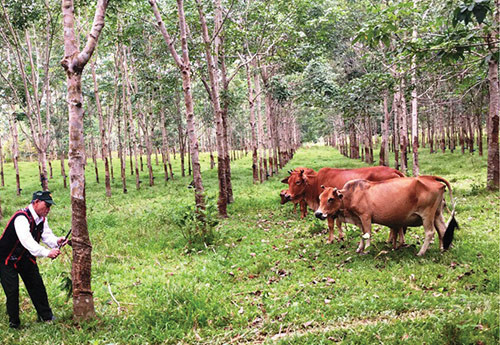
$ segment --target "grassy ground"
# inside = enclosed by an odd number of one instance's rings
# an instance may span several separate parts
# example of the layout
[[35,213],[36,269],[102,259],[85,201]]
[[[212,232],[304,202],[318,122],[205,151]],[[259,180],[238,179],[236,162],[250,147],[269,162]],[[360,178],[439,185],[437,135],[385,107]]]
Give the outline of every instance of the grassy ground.
[[[64,283],[71,271],[71,248],[65,248],[58,260],[41,259],[39,263],[57,321],[50,325],[37,323],[35,312],[23,285],[21,295],[21,330],[10,330],[5,312],[0,312],[0,343],[5,344],[166,344],[174,343],[207,344],[247,343],[308,344],[338,343],[349,344],[497,344],[499,340],[499,259],[498,194],[485,192],[486,158],[475,155],[420,153],[421,173],[439,175],[449,180],[454,188],[460,228],[456,233],[453,249],[441,254],[435,241],[422,259],[415,256],[423,241],[423,228],[408,229],[407,237],[408,247],[393,252],[387,243],[388,229],[375,225],[372,246],[367,255],[359,256],[354,251],[361,232],[353,226],[347,226],[345,243],[326,244],[326,223],[315,220],[311,212],[304,221],[293,213],[290,205],[279,205],[279,190],[285,187],[279,182],[290,168],[305,166],[317,169],[324,166],[341,167],[359,167],[365,164],[342,157],[335,149],[315,146],[300,149],[283,172],[261,185],[251,185],[250,156],[231,163],[235,201],[229,208],[230,218],[217,224],[214,244],[195,251],[189,249],[179,229],[175,226],[176,220],[194,200],[189,177],[181,178],[178,170],[174,181],[163,184],[161,166],[155,166],[157,186],[147,187],[147,171],[142,172],[143,188],[136,192],[133,177],[128,176],[129,194],[122,194],[120,179],[113,182],[113,197],[106,199],[103,182],[96,184],[92,163],[87,167],[87,199],[89,231],[93,245],[93,288],[97,319],[77,326],[72,323],[72,301],[67,299]],[[35,163],[21,163],[23,196],[15,197],[15,182],[11,165],[6,172],[6,187],[0,188],[4,218],[0,225],[4,226],[11,214],[28,203],[32,192],[38,188]],[[70,226],[69,190],[63,190],[58,165],[54,163],[54,178],[50,182],[56,204],[50,215],[50,224],[56,234],[63,235]],[[203,180],[208,196],[214,198],[217,191],[217,170],[209,170],[208,156],[202,155]],[[0,292],[0,309],[4,310],[5,296]],[[110,289],[120,306],[111,298]],[[119,173],[115,159],[115,174]]]

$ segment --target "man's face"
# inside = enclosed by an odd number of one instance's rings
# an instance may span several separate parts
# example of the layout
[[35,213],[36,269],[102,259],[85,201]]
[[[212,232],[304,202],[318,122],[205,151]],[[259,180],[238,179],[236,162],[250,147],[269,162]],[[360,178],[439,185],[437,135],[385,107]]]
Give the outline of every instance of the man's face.
[[46,217],[48,214],[50,210],[51,204],[41,200],[35,200],[33,204],[33,207],[36,213],[41,217]]

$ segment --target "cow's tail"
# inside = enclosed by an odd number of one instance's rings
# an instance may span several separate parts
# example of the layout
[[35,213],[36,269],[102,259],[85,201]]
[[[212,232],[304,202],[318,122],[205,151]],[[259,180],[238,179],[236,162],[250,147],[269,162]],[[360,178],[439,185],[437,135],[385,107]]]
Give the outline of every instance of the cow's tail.
[[448,212],[449,211],[452,213],[454,213],[455,209],[455,202],[452,193],[452,189],[450,183],[445,179],[441,177],[437,176],[432,176],[436,181],[444,183],[447,187],[449,192],[450,200],[451,204],[453,205],[453,208],[451,212],[448,208]]
[[455,229],[459,229],[459,226],[454,216],[455,216],[455,210],[453,210],[449,220],[448,219],[446,230],[443,239],[443,247],[445,250],[449,248],[452,242],[454,234]]
[[443,183],[446,185],[449,191],[450,199],[452,206],[451,212],[448,207],[448,211],[450,211],[451,215],[446,225],[446,230],[443,239],[443,245],[444,249],[448,249],[452,242],[454,234],[455,229],[459,229],[459,226],[455,218],[455,211],[456,203],[453,198],[452,191],[451,187],[448,181],[442,177],[434,176],[435,180]]

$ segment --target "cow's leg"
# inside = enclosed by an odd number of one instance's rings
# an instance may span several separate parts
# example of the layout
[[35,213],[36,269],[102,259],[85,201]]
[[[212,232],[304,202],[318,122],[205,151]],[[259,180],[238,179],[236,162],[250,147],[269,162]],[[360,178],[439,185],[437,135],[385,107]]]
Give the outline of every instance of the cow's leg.
[[306,217],[307,213],[307,205],[305,201],[303,200],[300,201],[301,218],[302,219]]
[[327,243],[331,244],[333,242],[334,236],[334,231],[335,219],[331,218],[333,217],[328,217],[327,220],[329,231],[329,236],[327,242]]
[[296,214],[297,213],[296,208],[297,210],[297,203],[295,202],[293,202],[294,208],[293,209],[293,213]]
[[[432,239],[433,239],[434,235],[434,217],[422,217],[423,219],[423,224],[425,232],[425,237],[424,242],[420,250],[417,254],[417,256],[423,256],[427,250]],[[434,215],[434,212],[431,214]]]
[[405,229],[406,228],[402,227],[398,229],[399,237],[399,243],[398,248],[400,248],[404,246],[405,242]]
[[386,242],[387,243],[392,243],[394,247],[395,246],[396,240],[396,234],[395,230],[391,228],[390,231],[389,236]]
[[369,247],[371,243],[371,218],[369,217],[365,217],[361,218],[361,220],[362,225],[361,227],[362,231],[362,235],[360,243],[356,251],[358,253],[363,253],[365,249]]
[[339,237],[339,241],[343,241],[344,240],[344,236],[342,228],[342,223],[340,219],[338,218],[337,217],[336,222],[338,229]]
[[394,229],[396,228],[391,228],[389,239],[390,239],[393,246],[393,249],[397,249],[403,246],[404,246],[405,241],[404,236],[404,228],[401,227],[401,228]]
[[439,241],[439,246],[440,250],[444,250],[443,243],[444,233],[445,235],[446,230],[446,226],[444,218],[441,212],[435,217],[434,223],[437,233],[438,231]]

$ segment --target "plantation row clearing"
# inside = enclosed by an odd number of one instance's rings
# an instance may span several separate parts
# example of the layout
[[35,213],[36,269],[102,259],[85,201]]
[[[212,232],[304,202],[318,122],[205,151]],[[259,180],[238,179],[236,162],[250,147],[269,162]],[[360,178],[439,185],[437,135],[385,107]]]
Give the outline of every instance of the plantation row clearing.
[[[73,326],[71,301],[67,295],[71,266],[71,248],[65,248],[57,260],[38,260],[57,322],[49,325],[36,322],[36,313],[22,283],[21,302],[21,330],[10,330],[5,312],[0,313],[0,344],[207,344],[253,343],[302,344],[497,344],[499,340],[499,260],[498,193],[486,192],[486,157],[458,153],[432,154],[422,150],[420,154],[420,173],[443,176],[451,183],[457,203],[457,218],[459,225],[451,250],[440,254],[436,239],[422,259],[415,256],[423,240],[423,228],[410,228],[405,239],[410,246],[394,251],[386,241],[390,230],[374,224],[374,238],[366,256],[355,252],[361,231],[350,224],[346,228],[346,241],[327,245],[326,223],[315,219],[310,209],[305,220],[292,212],[292,204],[279,205],[279,191],[286,187],[281,182],[288,170],[302,165],[317,170],[325,166],[343,168],[365,166],[361,162],[347,159],[329,146],[302,147],[284,170],[261,185],[252,185],[251,155],[231,163],[235,202],[228,207],[229,219],[220,220],[214,229],[213,243],[209,245],[189,245],[177,225],[179,219],[192,209],[193,190],[188,188],[192,177],[181,178],[178,170],[174,180],[164,184],[162,166],[155,166],[155,186],[135,190],[134,178],[128,169],[128,194],[121,193],[121,180],[115,177],[111,198],[105,198],[104,184],[95,183],[94,169],[90,159],[86,171],[87,220],[93,248],[92,286],[97,319],[77,327]],[[32,192],[39,189],[37,164],[21,163],[22,197],[16,197],[13,169],[6,171],[6,186],[0,189],[3,228],[15,210],[27,206]],[[49,223],[57,236],[63,236],[71,225],[69,191],[62,187],[58,164],[53,162],[55,177],[48,182],[56,203],[49,216]],[[218,171],[209,169],[209,156],[201,154],[203,184],[213,205],[216,200]],[[0,303],[4,312],[5,296],[1,293]],[[116,177],[120,170],[114,160]],[[178,156],[173,168],[179,169]],[[148,180],[144,169],[142,181]]]

